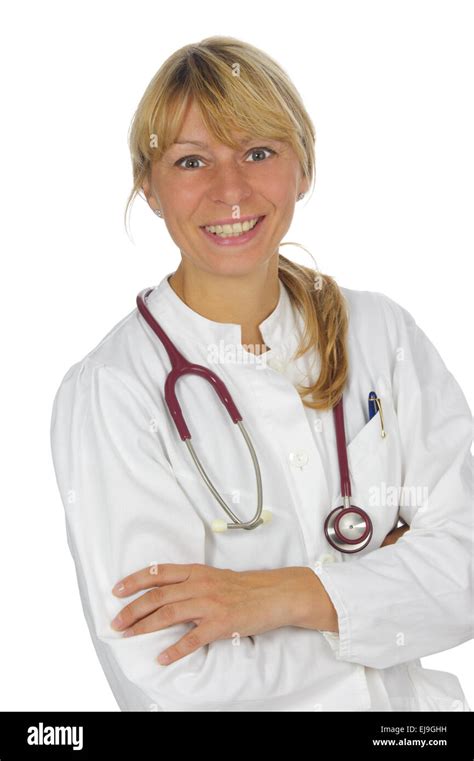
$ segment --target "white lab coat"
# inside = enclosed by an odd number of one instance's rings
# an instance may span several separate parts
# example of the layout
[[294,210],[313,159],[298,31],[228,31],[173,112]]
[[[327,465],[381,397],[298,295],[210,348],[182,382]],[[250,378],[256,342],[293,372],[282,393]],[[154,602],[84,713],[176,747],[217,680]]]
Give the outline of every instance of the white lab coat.
[[[350,375],[343,399],[353,502],[369,511],[374,525],[373,539],[365,550],[351,556],[330,547],[322,530],[326,514],[341,502],[333,412],[318,413],[303,406],[294,385],[319,372],[319,356],[313,351],[296,361],[292,358],[303,326],[281,281],[279,305],[259,326],[269,351],[260,358],[242,349],[240,325],[214,322],[191,310],[172,290],[167,274],[148,299],[148,308],[188,359],[217,371],[229,388],[258,453],[263,483],[264,507],[272,511],[273,521],[254,530],[213,534],[210,522],[226,516],[200,477],[168,413],[164,398],[164,382],[170,366],[164,347],[136,309],[119,322],[85,358],[68,369],[54,400],[51,429],[54,466],[66,517],[68,542],[74,559],[84,612],[101,664],[121,710],[263,711],[471,711],[456,675],[422,668],[419,658],[459,645],[472,637],[471,414],[464,395],[431,342],[406,310],[382,293],[341,289],[348,302]],[[124,576],[153,563],[195,563],[240,571],[307,565],[319,576],[337,609],[339,634],[288,626],[251,637],[215,641],[169,666],[160,666],[154,658],[194,626],[190,622],[153,632],[124,639],[109,623],[129,600],[113,597],[111,587]],[[208,383],[194,375],[177,383],[178,396],[199,458],[224,498],[244,520],[256,511],[255,474],[246,444]],[[379,414],[368,421],[367,396],[372,389],[381,397],[387,438],[382,439]],[[379,547],[400,516],[412,529],[393,546]],[[407,488],[419,489],[415,500]]]

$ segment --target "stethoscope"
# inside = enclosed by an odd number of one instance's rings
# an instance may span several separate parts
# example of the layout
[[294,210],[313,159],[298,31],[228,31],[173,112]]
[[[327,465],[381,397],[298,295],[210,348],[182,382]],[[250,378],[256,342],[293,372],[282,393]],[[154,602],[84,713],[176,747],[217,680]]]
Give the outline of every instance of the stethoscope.
[[[214,520],[211,525],[214,532],[222,532],[228,529],[244,529],[251,530],[270,521],[272,517],[271,511],[262,509],[263,494],[260,469],[257,456],[250,438],[242,422],[242,418],[227,388],[221,379],[208,368],[190,362],[181,354],[146,306],[146,299],[154,288],[146,288],[137,295],[137,307],[148,324],[161,341],[168,354],[172,366],[165,382],[165,400],[180,437],[186,444],[196,466],[206,485],[232,522],[221,519]],[[191,436],[175,393],[176,380],[187,374],[198,375],[209,382],[229,414],[234,424],[238,425],[250,452],[255,472],[257,487],[257,510],[251,521],[241,521],[221,497],[203,467],[191,443]],[[324,526],[324,530],[327,540],[332,547],[343,553],[355,553],[364,549],[370,542],[373,532],[372,522],[366,511],[351,504],[351,485],[348,466],[343,409],[343,396],[333,408],[343,505],[335,508],[328,514]]]

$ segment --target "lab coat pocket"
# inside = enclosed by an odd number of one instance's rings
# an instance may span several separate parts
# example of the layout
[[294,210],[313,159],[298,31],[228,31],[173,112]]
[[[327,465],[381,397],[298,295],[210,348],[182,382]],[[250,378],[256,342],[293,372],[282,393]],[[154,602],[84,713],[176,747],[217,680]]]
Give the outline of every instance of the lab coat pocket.
[[414,704],[409,710],[422,711],[471,711],[458,678],[452,673],[436,670],[426,669],[416,664],[408,664],[408,673],[415,693]]
[[350,442],[347,446],[347,450],[349,465],[357,465],[359,461],[369,455],[379,446],[381,437],[381,425],[379,412],[369,420]]

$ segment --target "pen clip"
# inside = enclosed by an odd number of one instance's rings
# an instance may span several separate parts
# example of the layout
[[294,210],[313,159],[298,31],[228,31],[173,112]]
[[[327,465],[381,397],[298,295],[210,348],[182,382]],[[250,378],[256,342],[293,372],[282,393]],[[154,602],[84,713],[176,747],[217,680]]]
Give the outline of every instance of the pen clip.
[[382,438],[386,438],[386,432],[384,426],[384,420],[383,416],[381,399],[379,397],[375,397],[374,399],[378,407],[381,423],[381,434]]

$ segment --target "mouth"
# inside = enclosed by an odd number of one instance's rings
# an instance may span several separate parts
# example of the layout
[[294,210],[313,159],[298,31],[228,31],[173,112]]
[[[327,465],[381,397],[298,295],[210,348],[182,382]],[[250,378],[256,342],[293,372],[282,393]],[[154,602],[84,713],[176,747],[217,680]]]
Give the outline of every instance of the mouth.
[[[232,225],[212,226],[202,226],[200,229],[206,237],[217,245],[232,246],[245,244],[257,236],[262,228],[266,215],[265,215],[246,221],[243,226],[239,223],[235,223],[236,227]],[[244,226],[248,228],[244,230]]]

